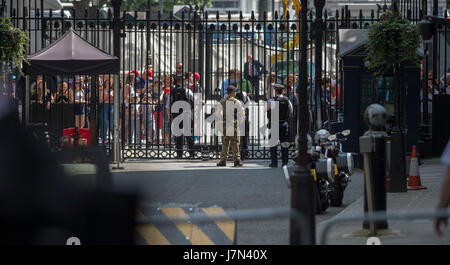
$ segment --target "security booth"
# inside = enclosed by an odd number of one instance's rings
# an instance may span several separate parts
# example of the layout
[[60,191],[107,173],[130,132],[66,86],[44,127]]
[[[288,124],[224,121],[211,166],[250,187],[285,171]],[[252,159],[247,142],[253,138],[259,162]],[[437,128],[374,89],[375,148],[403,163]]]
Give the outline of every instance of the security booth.
[[[370,63],[367,59],[368,52],[366,46],[368,39],[368,30],[364,29],[339,29],[339,47],[340,71],[343,81],[344,121],[343,128],[352,130],[347,140],[343,145],[343,151],[348,152],[359,153],[359,138],[368,128],[364,121],[363,115],[366,107],[373,103],[377,103],[385,107],[387,112],[387,122],[386,129],[389,134],[394,124],[395,103],[394,78],[392,69],[388,71],[381,76],[375,76],[373,72],[368,69]],[[406,62],[401,64],[400,77],[401,96],[403,94],[401,112],[402,127],[405,129],[405,144],[406,152],[410,151],[413,145],[417,145],[419,138],[418,130],[420,119],[420,66],[415,64]],[[355,162],[358,165],[361,160],[356,157]],[[424,56],[418,51],[420,57]]]

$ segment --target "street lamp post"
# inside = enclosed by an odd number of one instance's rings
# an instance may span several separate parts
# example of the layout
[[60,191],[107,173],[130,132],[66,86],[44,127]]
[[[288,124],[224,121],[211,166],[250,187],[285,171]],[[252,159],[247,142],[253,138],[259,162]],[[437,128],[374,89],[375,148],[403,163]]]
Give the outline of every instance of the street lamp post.
[[318,129],[322,128],[323,117],[322,116],[322,104],[321,100],[322,84],[322,35],[323,23],[322,16],[325,0],[315,0],[314,2],[316,9],[315,32],[314,36],[315,38],[315,43],[314,47],[315,53],[315,94],[314,96],[316,104],[317,127]]
[[[306,217],[307,226],[300,230],[298,227],[298,221],[290,218],[290,244],[315,244],[315,199],[313,182],[313,178],[308,168],[307,153],[307,139],[309,119],[307,105],[307,48],[307,0],[301,0],[300,23],[300,27],[299,56],[300,60],[299,65],[299,88],[298,121],[298,155],[296,159],[296,165],[293,170],[293,175],[291,181],[292,185],[291,200],[291,208],[298,211]],[[301,238],[306,232],[308,241],[302,243]]]
[[[393,64],[394,84],[394,94],[396,102],[395,107],[395,124],[391,134],[391,161],[390,165],[397,165],[391,167],[391,178],[390,191],[395,192],[406,192],[407,190],[405,162],[404,137],[402,122],[402,99],[403,95],[401,87],[400,78],[400,65],[398,62],[399,52],[397,49],[396,53],[397,59],[397,63]],[[393,11],[398,13],[397,1],[393,1]],[[397,42],[400,41],[397,33],[395,37]]]

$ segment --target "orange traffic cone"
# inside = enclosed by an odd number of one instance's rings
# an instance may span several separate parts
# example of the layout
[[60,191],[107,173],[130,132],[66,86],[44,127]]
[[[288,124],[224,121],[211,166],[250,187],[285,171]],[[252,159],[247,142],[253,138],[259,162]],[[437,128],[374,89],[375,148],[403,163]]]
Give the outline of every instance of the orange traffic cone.
[[419,172],[417,156],[416,146],[413,146],[411,158],[410,169],[408,184],[408,190],[413,190],[426,189],[426,187],[421,184],[420,176]]

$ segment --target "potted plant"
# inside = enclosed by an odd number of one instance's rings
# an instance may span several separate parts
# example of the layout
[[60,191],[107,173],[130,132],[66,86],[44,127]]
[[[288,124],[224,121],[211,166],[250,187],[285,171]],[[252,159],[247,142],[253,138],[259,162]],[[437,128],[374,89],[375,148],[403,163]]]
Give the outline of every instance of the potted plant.
[[15,67],[20,67],[22,62],[26,62],[26,46],[29,40],[25,32],[13,26],[8,18],[2,17],[0,21],[0,62],[4,65],[8,63],[14,63]]
[[414,63],[418,63],[419,59],[417,53],[420,43],[420,38],[416,26],[412,24],[409,20],[403,17],[398,10],[387,12],[379,22],[372,25],[369,30],[367,46],[368,52],[368,68],[374,71],[376,75],[382,75],[394,65],[407,61]]

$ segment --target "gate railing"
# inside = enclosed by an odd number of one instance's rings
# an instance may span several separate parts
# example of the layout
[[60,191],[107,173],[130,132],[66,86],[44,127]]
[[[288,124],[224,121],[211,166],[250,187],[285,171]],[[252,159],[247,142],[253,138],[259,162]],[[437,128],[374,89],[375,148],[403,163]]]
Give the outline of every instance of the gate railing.
[[[193,8],[179,18],[170,13],[163,14],[150,10],[143,12],[121,12],[121,70],[119,91],[120,103],[121,148],[123,158],[173,158],[175,150],[166,105],[167,88],[174,85],[173,78],[178,62],[182,63],[181,73],[185,75],[190,87],[195,82],[203,89],[192,88],[201,92],[201,100],[205,102],[204,109],[221,98],[223,84],[234,70],[238,70],[242,79],[249,79],[239,84],[240,88],[246,88],[254,102],[255,114],[249,118],[251,127],[260,128],[266,126],[267,120],[264,110],[265,101],[273,95],[272,82],[280,82],[292,88],[292,94],[296,92],[297,61],[299,52],[296,43],[299,19],[292,14],[287,19],[275,12],[270,18],[267,13],[257,18],[253,13],[250,17],[213,14]],[[333,122],[342,122],[344,103],[343,73],[338,54],[339,48],[338,31],[345,28],[366,28],[379,20],[384,10],[373,10],[370,15],[352,12],[346,7],[333,13],[324,12],[322,42],[322,83],[324,88],[320,93],[320,103],[314,100],[315,65],[314,26],[316,20],[311,9],[307,18],[308,30],[308,57],[310,129],[315,131],[317,115],[316,104],[321,104],[322,119],[327,128]],[[112,87],[109,76],[84,77],[85,97],[84,103],[86,111],[81,114],[74,114],[75,107],[69,103],[56,103],[50,99],[56,96],[60,84],[67,83],[69,91],[73,91],[75,77],[66,77],[44,77],[43,85],[31,91],[32,106],[30,110],[35,122],[47,122],[54,130],[54,143],[58,143],[61,127],[74,126],[76,121],[79,127],[96,128],[101,143],[110,151],[111,145],[114,112],[108,104],[112,101],[113,96],[108,87]],[[30,36],[29,54],[35,52],[53,42],[70,27],[95,46],[109,53],[113,51],[112,13],[98,10],[93,17],[87,10],[82,14],[67,10],[53,10],[45,8],[43,1],[31,0],[25,8],[19,2],[9,7],[7,13],[14,25],[25,30]],[[424,74],[431,68],[431,61],[437,61],[437,76],[445,79],[447,64],[447,28],[438,29],[439,48],[436,54],[426,57],[423,61]],[[262,135],[248,137],[241,140],[243,152],[247,158],[262,159],[269,157],[269,150],[264,144],[266,138]],[[193,139],[194,145],[194,158],[201,158],[201,148],[209,150],[211,157],[217,157],[221,138],[200,136]],[[402,13],[415,24],[423,15],[422,1],[400,1]],[[247,58],[250,54],[262,64],[258,78],[249,76],[246,66]],[[200,123],[200,127],[193,129],[194,133],[208,130],[205,123]],[[447,86],[444,79],[439,84],[439,91],[444,93]],[[96,125],[90,124],[89,115],[95,111]],[[103,91],[96,97],[91,96],[90,90]],[[422,90],[428,79],[428,75],[423,75]],[[424,113],[422,120],[427,122],[431,120]],[[36,87],[37,81],[35,76],[31,88]],[[426,43],[425,51],[430,52],[430,47]],[[132,72],[139,73],[135,81]],[[292,121],[291,131],[295,131],[295,125]],[[51,121],[52,115],[60,121]],[[58,116],[48,113],[54,111]],[[202,120],[206,117],[194,117]],[[422,93],[425,100],[430,100]],[[196,81],[195,73],[199,74]]]

